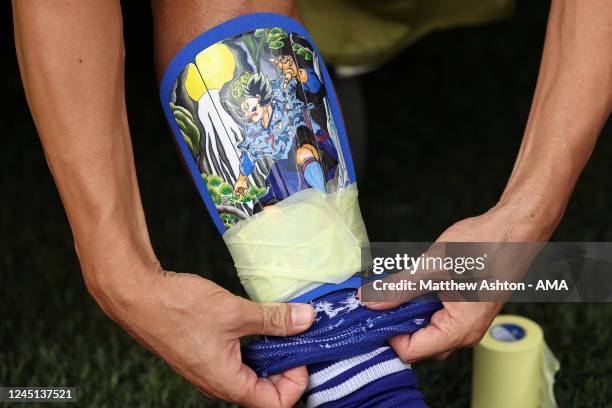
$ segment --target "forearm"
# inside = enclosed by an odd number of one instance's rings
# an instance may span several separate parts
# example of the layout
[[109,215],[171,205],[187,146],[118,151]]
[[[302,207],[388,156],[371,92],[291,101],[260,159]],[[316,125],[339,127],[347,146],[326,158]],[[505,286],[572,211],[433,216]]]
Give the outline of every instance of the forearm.
[[552,233],[562,216],[576,182],[592,151],[598,136],[610,113],[612,105],[612,3],[605,0],[568,1],[558,0],[552,3],[541,67],[532,106],[523,141],[510,179],[498,206],[509,207],[529,224],[537,224],[541,230],[538,238],[547,239]]
[[16,44],[22,78],[29,105],[41,139],[47,159],[69,219],[86,282],[94,292],[102,285],[120,284],[125,285],[138,280],[137,272],[151,267],[155,260],[149,241],[137,185],[124,99],[124,51],[120,7],[117,1],[75,3],[20,0],[13,2]]

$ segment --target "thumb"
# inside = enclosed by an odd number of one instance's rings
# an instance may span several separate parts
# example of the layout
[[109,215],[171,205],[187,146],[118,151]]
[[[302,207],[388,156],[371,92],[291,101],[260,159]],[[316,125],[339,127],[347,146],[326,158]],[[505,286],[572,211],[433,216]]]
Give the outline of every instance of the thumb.
[[461,328],[456,325],[451,316],[446,309],[441,309],[432,315],[431,321],[429,325],[409,335],[402,335],[391,338],[389,343],[403,361],[410,363],[454,350],[459,345],[462,334]]
[[314,319],[315,315],[314,309],[309,304],[295,303],[257,303],[245,300],[245,313],[246,323],[242,335],[255,335],[288,336],[298,334],[304,331],[310,327]]
[[419,289],[411,290],[378,290],[374,284],[382,282],[387,285],[396,285],[404,281],[413,282],[417,282],[417,277],[409,272],[399,272],[386,277],[379,282],[369,282],[360,287],[358,291],[358,297],[365,307],[376,310],[385,310],[397,307],[425,293],[425,291]]

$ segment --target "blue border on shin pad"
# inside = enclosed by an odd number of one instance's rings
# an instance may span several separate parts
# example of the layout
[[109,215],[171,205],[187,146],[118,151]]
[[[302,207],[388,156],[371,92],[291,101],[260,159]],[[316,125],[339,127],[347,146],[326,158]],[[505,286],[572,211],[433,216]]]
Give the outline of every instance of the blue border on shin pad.
[[[162,106],[176,139],[181,152],[184,158],[192,157],[188,146],[181,136],[181,132],[170,109],[169,103],[172,86],[184,68],[190,63],[194,62],[196,55],[208,47],[230,37],[261,28],[281,27],[288,32],[294,32],[307,39],[313,47],[319,58],[320,67],[324,82],[327,87],[329,105],[335,122],[350,181],[352,183],[356,181],[356,177],[349,145],[337,97],[327,69],[317,48],[304,27],[294,19],[283,15],[271,13],[257,13],[237,17],[221,24],[198,36],[179,51],[170,63],[163,77],[160,87],[160,98]],[[221,234],[225,233],[225,228],[198,169],[195,161],[185,159],[186,164],[193,178],[200,195],[216,226]]]

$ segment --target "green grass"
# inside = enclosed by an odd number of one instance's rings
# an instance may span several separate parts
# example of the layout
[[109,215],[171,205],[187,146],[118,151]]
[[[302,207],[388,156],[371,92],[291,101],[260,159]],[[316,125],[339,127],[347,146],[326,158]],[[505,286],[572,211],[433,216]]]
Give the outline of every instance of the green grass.
[[[431,241],[453,221],[484,211],[495,202],[511,169],[526,118],[536,76],[546,16],[546,5],[523,1],[516,17],[507,21],[478,28],[439,33],[426,38],[389,65],[363,79],[370,121],[367,163],[360,173],[361,204],[372,241]],[[14,62],[9,60],[0,79],[2,100],[9,101],[0,117],[2,171],[0,218],[0,385],[69,385],[79,387],[79,406],[189,406],[220,407],[229,405],[207,400],[102,314],[85,289],[75,257],[70,232],[25,103]],[[237,291],[239,286],[228,254],[181,166],[159,108],[147,44],[149,31],[132,33],[128,25],[128,102],[140,183],[152,240],[162,264],[174,270],[196,272]],[[611,338],[612,306],[608,304],[512,304],[504,310],[532,318],[543,326],[549,345],[562,364],[555,389],[561,407],[610,407],[612,384]],[[561,241],[611,241],[612,235],[610,208],[612,201],[609,159],[612,155],[611,130],[606,129],[554,239]],[[432,407],[467,407],[470,389],[471,350],[461,350],[444,362],[426,362],[415,365],[425,397]],[[0,37],[8,47],[10,35]]]

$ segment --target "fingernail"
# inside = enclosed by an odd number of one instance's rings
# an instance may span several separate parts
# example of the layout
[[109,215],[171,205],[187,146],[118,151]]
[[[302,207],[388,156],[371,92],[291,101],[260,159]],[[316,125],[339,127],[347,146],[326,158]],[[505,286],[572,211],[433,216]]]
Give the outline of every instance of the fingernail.
[[313,316],[313,309],[308,305],[295,304],[291,306],[291,316],[292,322],[294,327],[300,327],[309,326],[312,320]]

